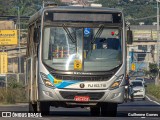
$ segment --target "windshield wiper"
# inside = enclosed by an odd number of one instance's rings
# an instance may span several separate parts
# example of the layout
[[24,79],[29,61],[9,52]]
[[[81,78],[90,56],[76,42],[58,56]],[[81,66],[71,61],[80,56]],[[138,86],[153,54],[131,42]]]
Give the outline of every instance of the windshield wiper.
[[92,45],[99,36],[100,38],[101,33],[102,34],[104,27],[103,23],[102,25],[101,23],[100,27],[93,38],[92,42],[91,43]]
[[71,34],[67,27],[66,28],[65,24],[62,24],[63,29],[64,29],[69,37],[73,43],[76,43],[76,41],[72,35]]

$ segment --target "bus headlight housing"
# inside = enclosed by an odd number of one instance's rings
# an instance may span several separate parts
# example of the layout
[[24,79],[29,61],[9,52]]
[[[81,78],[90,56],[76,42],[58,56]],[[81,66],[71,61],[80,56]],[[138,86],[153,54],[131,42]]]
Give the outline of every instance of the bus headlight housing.
[[119,75],[121,76],[117,77],[116,81],[110,86],[110,89],[114,89],[118,88],[121,83],[123,79],[123,76],[125,75]]
[[52,83],[47,76],[48,75],[43,74],[45,73],[40,73],[41,75],[41,77],[45,85],[45,86],[50,87],[55,87]]

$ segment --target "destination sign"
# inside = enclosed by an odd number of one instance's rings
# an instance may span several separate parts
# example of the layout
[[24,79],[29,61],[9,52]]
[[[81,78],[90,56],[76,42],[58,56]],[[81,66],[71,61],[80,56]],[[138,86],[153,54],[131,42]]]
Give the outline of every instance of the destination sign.
[[53,20],[56,21],[86,21],[91,22],[89,21],[99,22],[97,21],[102,22],[100,21],[107,22],[112,22],[112,14],[100,14],[96,13],[98,14],[94,13],[53,13]]

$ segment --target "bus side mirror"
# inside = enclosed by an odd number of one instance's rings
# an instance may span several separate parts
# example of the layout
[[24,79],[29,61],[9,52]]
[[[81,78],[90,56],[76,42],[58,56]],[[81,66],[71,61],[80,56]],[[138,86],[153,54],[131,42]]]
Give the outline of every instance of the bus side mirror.
[[133,42],[133,34],[131,30],[127,30],[127,44],[132,44]]

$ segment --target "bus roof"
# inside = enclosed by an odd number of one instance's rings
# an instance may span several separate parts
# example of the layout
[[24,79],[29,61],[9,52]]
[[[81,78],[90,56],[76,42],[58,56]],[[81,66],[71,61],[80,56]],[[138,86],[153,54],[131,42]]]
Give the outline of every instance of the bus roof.
[[56,6],[52,7],[45,7],[41,9],[33,15],[30,17],[29,22],[30,23],[34,22],[35,21],[39,18],[40,18],[43,12],[44,11],[49,10],[64,11],[73,11],[86,12],[84,11],[91,12],[109,12],[118,13],[122,13],[122,10],[121,10],[114,8],[99,7],[88,7],[74,6]]

